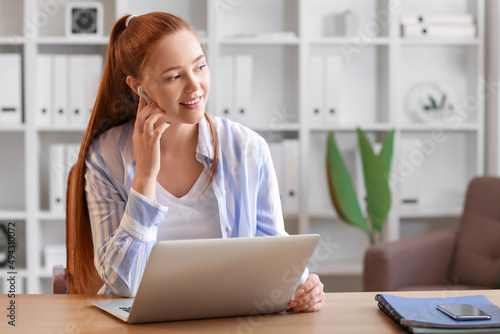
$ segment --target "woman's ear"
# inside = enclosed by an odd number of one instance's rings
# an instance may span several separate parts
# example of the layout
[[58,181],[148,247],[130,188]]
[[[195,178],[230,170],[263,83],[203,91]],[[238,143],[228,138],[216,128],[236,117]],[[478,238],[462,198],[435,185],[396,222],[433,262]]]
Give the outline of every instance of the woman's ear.
[[133,91],[138,95],[139,95],[138,90],[138,88],[140,84],[141,83],[132,77],[127,75],[126,82]]

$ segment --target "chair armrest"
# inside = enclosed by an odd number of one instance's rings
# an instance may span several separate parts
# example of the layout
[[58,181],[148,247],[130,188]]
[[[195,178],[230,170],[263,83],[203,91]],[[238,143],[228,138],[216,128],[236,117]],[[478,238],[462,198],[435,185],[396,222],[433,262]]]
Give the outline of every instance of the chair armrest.
[[67,271],[68,270],[61,265],[57,265],[53,267],[52,279],[53,287],[53,294],[68,294],[69,292],[69,281]]
[[444,230],[401,240],[395,242],[385,243],[369,247],[365,254],[363,280],[365,291],[392,291],[402,287],[421,285],[443,285],[448,274],[456,238],[456,232],[451,230]]

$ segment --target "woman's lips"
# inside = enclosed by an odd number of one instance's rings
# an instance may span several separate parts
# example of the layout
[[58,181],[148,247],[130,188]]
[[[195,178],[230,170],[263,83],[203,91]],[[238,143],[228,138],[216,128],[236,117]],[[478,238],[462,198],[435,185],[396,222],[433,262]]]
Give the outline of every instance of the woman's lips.
[[188,104],[178,103],[183,107],[189,109],[196,109],[201,106],[203,100],[203,96],[197,97],[198,101],[192,104]]

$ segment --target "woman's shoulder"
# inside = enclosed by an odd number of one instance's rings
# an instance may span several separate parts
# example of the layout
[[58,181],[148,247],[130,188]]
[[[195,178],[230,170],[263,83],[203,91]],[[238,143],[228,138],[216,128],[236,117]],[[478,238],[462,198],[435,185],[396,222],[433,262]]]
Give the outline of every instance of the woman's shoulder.
[[113,127],[98,135],[92,142],[89,148],[88,155],[95,153],[99,153],[99,155],[104,156],[108,158],[114,155],[122,153],[130,144],[131,136],[133,133],[133,122],[128,122],[123,124]]

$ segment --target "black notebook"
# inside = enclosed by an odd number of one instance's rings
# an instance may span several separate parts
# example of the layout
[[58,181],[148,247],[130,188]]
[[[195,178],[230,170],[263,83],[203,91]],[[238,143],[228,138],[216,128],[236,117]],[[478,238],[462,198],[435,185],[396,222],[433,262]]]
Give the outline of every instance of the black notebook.
[[[500,333],[500,308],[493,304],[483,295],[441,298],[415,298],[401,297],[385,294],[377,294],[374,299],[378,301],[379,308],[383,311],[393,320],[407,331],[413,333]],[[437,304],[470,304],[478,308],[491,315],[491,320],[481,320],[461,321],[453,319],[436,309]]]

